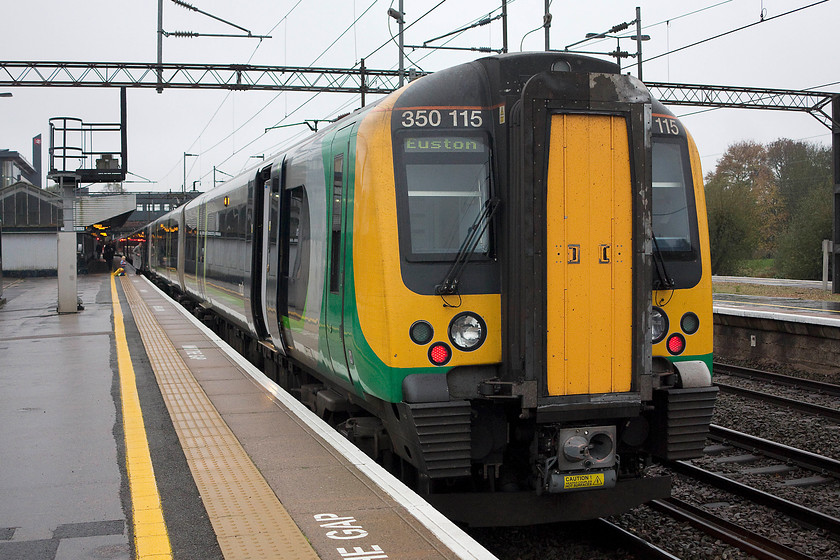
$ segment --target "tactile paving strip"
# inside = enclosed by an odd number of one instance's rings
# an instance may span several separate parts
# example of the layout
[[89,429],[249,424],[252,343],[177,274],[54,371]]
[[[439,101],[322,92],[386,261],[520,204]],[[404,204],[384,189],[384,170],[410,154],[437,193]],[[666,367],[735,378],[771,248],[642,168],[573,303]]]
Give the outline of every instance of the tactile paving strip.
[[122,277],[122,284],[163,396],[192,473],[223,553],[226,559],[318,559],[317,555],[217,411],[178,353],[145,303],[139,295],[130,279]]

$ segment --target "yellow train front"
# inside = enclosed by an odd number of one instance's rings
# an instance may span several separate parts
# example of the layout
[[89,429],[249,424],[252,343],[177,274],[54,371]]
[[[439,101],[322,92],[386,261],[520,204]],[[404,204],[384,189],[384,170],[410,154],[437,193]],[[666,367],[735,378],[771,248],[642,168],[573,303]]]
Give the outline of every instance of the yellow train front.
[[[637,504],[669,493],[670,480],[643,475],[652,458],[674,459],[697,456],[702,449],[718,391],[711,384],[712,329],[711,280],[702,178],[696,148],[680,122],[650,95],[643,85],[607,62],[558,52],[494,56],[423,77],[383,100],[359,121],[355,139],[352,217],[352,279],[357,326],[352,345],[365,393],[391,403],[391,410],[380,414],[400,461],[416,469],[421,489],[447,515],[471,524],[522,524],[595,517],[623,511]],[[495,493],[500,507],[487,507],[487,493]],[[381,371],[379,380],[364,372]]]

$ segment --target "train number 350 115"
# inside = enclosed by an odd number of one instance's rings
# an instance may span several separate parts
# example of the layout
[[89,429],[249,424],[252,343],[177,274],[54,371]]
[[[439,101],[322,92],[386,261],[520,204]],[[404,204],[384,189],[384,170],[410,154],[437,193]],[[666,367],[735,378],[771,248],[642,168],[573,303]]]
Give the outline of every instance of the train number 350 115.
[[426,110],[426,109],[404,110],[401,115],[401,122],[402,126],[407,128],[424,127],[437,127],[441,126],[457,128],[478,128],[482,126],[483,122],[482,112],[479,110],[461,110],[441,111],[437,109]]

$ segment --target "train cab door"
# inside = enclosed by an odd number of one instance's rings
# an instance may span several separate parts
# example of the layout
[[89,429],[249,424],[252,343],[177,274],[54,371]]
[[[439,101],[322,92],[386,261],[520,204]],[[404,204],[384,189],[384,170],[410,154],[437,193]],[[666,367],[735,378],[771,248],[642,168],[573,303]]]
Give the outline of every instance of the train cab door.
[[634,406],[649,383],[651,367],[650,321],[651,255],[650,97],[642,84],[626,76],[608,74],[545,72],[529,79],[513,112],[517,147],[511,194],[504,199],[511,222],[504,244],[507,256],[502,270],[509,290],[505,305],[506,345],[513,367],[523,367],[525,376],[537,382],[537,398],[544,418],[562,414],[570,401],[580,406]]
[[283,171],[285,167],[285,158],[271,167],[270,174],[263,176],[263,217],[262,262],[263,280],[261,287],[262,314],[265,319],[268,334],[278,351],[285,354],[285,349],[280,328],[278,309],[278,301],[279,277],[281,265],[280,258],[280,225]]
[[633,323],[632,230],[632,190],[628,127],[624,115],[563,113],[549,115],[548,166],[546,180],[547,294],[547,387],[549,395],[561,395],[627,392],[631,389],[632,344],[627,332]]
[[326,283],[326,316],[325,327],[330,366],[334,374],[352,383],[345,344],[345,298],[346,284],[345,279],[346,257],[351,249],[347,233],[347,197],[350,160],[350,139],[353,127],[349,126],[338,131],[332,141],[331,148],[328,193],[329,220],[328,225],[328,263]]

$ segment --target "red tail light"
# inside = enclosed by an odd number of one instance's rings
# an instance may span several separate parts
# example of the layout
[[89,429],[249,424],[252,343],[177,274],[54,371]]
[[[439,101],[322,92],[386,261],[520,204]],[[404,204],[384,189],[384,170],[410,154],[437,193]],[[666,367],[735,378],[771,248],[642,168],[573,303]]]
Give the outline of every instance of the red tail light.
[[686,344],[685,339],[682,335],[678,334],[674,334],[668,338],[667,344],[667,348],[669,352],[673,355],[677,355],[682,353],[685,349]]
[[452,356],[452,352],[449,346],[442,342],[438,342],[431,345],[428,354],[430,361],[437,366],[442,366],[448,363]]

